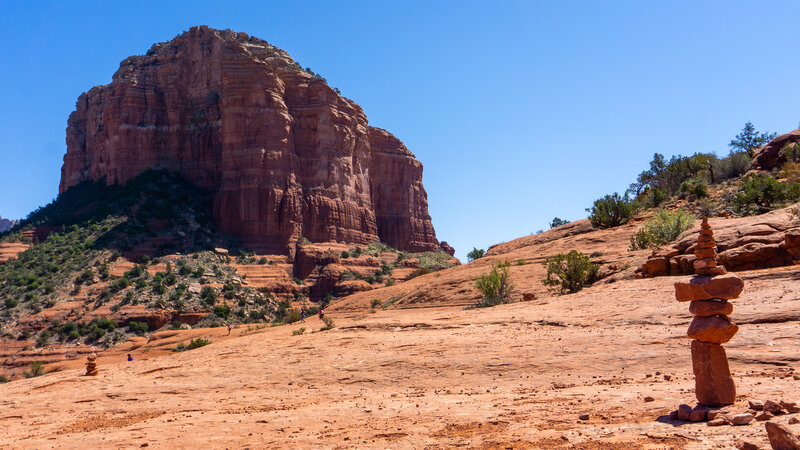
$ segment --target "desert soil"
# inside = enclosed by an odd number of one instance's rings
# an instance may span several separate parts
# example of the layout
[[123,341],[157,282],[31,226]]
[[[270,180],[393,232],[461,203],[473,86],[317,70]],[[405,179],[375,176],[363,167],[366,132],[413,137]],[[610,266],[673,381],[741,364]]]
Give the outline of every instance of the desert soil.
[[[717,427],[669,420],[668,413],[682,403],[695,404],[687,327],[691,319],[687,304],[674,301],[673,283],[685,276],[603,283],[572,295],[546,297],[487,309],[467,309],[455,306],[368,311],[348,307],[331,314],[338,327],[324,332],[317,317],[291,325],[258,329],[241,326],[225,337],[226,329],[204,329],[159,333],[148,343],[143,337],[100,354],[98,377],[84,377],[80,358],[54,367],[57,372],[0,385],[0,448],[172,447],[257,448],[295,447],[438,448],[731,448],[740,438],[764,447],[767,443],[763,422]],[[800,358],[800,309],[797,266],[739,273],[747,285],[731,316],[742,328],[726,346],[738,391],[734,412],[747,410],[747,399],[800,399],[800,383],[792,376]],[[199,336],[209,337],[213,344],[179,354],[168,351],[178,342]],[[793,415],[778,416],[774,421],[785,424]],[[302,326],[308,331],[301,336],[291,334]],[[124,361],[127,352],[132,353],[135,362]]]

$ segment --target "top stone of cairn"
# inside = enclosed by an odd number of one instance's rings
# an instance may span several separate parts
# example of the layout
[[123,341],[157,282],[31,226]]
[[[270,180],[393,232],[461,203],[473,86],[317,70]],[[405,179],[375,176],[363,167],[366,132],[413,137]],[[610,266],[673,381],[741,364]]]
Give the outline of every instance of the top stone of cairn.
[[707,217],[703,217],[697,245],[695,251],[695,255],[697,259],[694,263],[695,271],[697,275],[703,275],[707,276],[722,275],[727,273],[726,269],[722,266],[717,265],[716,256],[717,258],[716,243],[712,230],[708,223]]

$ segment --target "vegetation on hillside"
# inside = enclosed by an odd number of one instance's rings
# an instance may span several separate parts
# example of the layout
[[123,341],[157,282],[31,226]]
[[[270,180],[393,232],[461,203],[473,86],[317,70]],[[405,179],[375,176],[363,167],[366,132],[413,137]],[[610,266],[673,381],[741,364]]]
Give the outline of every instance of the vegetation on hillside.
[[694,215],[683,209],[679,209],[673,212],[663,208],[657,211],[652,218],[646,221],[636,234],[631,237],[631,243],[630,250],[636,250],[657,247],[675,240],[694,223]]

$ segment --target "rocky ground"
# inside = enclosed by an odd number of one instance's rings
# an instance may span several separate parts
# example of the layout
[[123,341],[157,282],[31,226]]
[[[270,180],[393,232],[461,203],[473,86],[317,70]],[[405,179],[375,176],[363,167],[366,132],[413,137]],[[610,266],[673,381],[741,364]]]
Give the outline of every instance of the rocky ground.
[[[685,333],[691,318],[685,305],[674,300],[673,283],[685,277],[661,277],[601,284],[573,295],[550,297],[486,309],[468,309],[452,306],[371,311],[350,309],[333,313],[337,328],[319,333],[322,324],[315,317],[301,324],[259,329],[240,327],[227,336],[225,328],[158,333],[148,344],[143,337],[99,355],[99,377],[83,377],[82,360],[64,362],[56,373],[0,385],[0,446],[9,448],[102,447],[180,447],[202,445],[217,447],[344,447],[623,448],[730,448],[740,439],[763,447],[768,445],[763,421],[741,426],[710,427],[705,424],[671,421],[668,414],[681,403],[694,404],[689,341]],[[748,400],[800,399],[800,381],[794,379],[800,353],[798,271],[793,267],[740,272],[746,287],[731,316],[741,330],[726,346],[739,395],[731,412],[746,411]],[[199,336],[209,337],[211,345],[179,354],[168,351],[179,341]],[[786,414],[770,420],[784,424],[800,414]],[[300,326],[308,329],[304,335],[291,335]],[[131,364],[123,358],[129,351],[135,359]]]

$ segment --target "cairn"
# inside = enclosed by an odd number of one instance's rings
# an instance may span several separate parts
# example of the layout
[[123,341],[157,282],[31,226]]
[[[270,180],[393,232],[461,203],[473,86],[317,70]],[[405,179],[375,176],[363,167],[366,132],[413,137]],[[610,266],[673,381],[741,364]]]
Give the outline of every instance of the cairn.
[[86,376],[94,376],[98,375],[99,371],[97,367],[96,361],[97,355],[93,353],[87,357],[86,370]]
[[696,396],[700,405],[709,406],[719,406],[733,404],[736,396],[735,386],[730,373],[726,352],[721,344],[728,342],[738,330],[738,326],[731,322],[728,316],[733,310],[733,305],[728,300],[737,299],[745,285],[740,278],[733,275],[726,275],[727,271],[723,266],[717,265],[716,240],[705,216],[701,224],[701,229],[695,252],[696,260],[694,264],[696,274],[687,282],[679,282],[675,284],[676,299],[680,302],[691,301],[689,311],[695,316],[686,334],[693,339],[691,346],[693,370],[695,376]]

